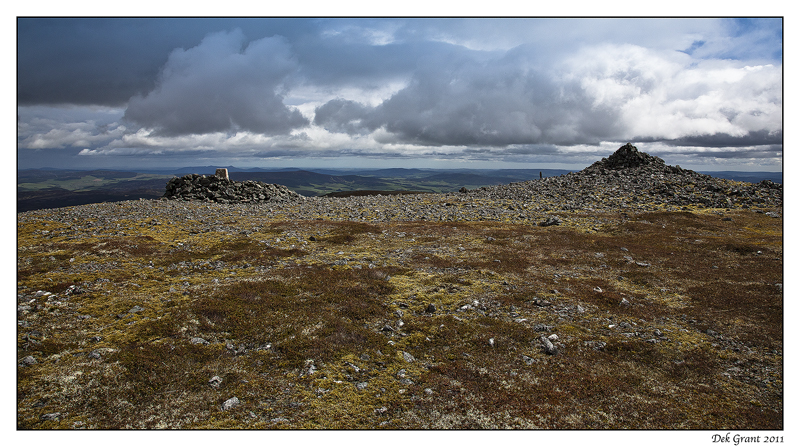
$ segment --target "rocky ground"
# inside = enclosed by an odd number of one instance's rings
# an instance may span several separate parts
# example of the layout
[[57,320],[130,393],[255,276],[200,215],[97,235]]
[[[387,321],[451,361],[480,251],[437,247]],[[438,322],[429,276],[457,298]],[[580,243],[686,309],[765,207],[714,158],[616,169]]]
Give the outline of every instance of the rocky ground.
[[[170,198],[89,205],[18,213],[18,428],[498,428],[783,429],[783,305],[782,186],[766,182],[751,184],[717,179],[675,167],[628,146],[576,174],[456,193],[304,199],[275,185],[226,185],[232,194],[167,194]],[[232,192],[247,190],[248,204]]]

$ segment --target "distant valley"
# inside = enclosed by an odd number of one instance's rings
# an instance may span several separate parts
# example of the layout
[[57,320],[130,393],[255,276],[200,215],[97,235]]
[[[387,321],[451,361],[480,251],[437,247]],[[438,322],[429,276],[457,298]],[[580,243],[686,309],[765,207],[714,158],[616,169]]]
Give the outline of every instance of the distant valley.
[[[530,180],[567,174],[570,170],[542,169],[469,169],[455,170],[433,169],[356,169],[350,170],[318,169],[308,170],[291,168],[273,171],[228,167],[230,178],[235,181],[253,180],[283,185],[304,196],[339,195],[361,191],[365,193],[388,192],[454,192],[463,187],[469,189]],[[17,211],[22,212],[30,210],[139,199],[156,199],[164,195],[165,185],[170,178],[191,173],[213,175],[215,167],[188,167],[169,170],[143,170],[139,172],[108,170],[27,169],[18,171]],[[725,171],[705,173],[718,177],[754,183],[766,179],[782,184],[782,172],[747,172]]]

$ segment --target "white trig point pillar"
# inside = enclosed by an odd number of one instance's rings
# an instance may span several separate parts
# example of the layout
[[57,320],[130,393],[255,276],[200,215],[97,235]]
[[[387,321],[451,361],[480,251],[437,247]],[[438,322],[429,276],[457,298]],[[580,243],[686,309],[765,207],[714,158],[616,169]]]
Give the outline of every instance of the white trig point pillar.
[[228,180],[229,180],[228,170],[225,168],[217,168],[216,171],[215,176],[221,179]]

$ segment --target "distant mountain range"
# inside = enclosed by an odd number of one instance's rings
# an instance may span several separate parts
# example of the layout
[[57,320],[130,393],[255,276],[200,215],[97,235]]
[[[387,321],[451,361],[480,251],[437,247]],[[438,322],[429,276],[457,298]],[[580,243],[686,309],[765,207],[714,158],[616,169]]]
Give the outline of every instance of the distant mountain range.
[[[229,176],[234,181],[254,180],[283,185],[303,195],[312,196],[358,191],[454,192],[463,187],[470,189],[523,181],[566,174],[570,170],[546,169],[411,169],[400,168],[378,169],[313,169],[281,168],[277,169],[249,168],[244,169],[228,166]],[[18,212],[109,201],[118,201],[142,198],[152,199],[161,197],[164,192],[166,181],[173,176],[180,176],[192,173],[213,175],[218,166],[197,166],[161,170],[145,169],[134,172],[117,170],[65,170],[48,168],[17,170],[18,195],[17,206]],[[717,177],[754,183],[764,180],[782,183],[782,172],[755,172],[719,171],[704,173]]]

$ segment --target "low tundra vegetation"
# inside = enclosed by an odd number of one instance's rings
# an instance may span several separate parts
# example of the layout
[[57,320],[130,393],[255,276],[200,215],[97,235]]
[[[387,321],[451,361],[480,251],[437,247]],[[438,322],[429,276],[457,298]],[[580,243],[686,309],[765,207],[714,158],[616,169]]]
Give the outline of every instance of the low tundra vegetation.
[[[605,429],[783,429],[783,283],[782,220],[749,209],[594,215],[602,224],[585,225],[586,216],[561,216],[565,224],[551,227],[495,223],[284,221],[270,218],[230,221],[245,232],[203,231],[177,216],[164,231],[147,222],[127,221],[117,229],[126,235],[92,234],[69,238],[63,225],[47,220],[25,221],[18,226],[17,426],[22,429],[221,428],[434,429],[438,428]],[[545,352],[546,337],[557,352]]]

